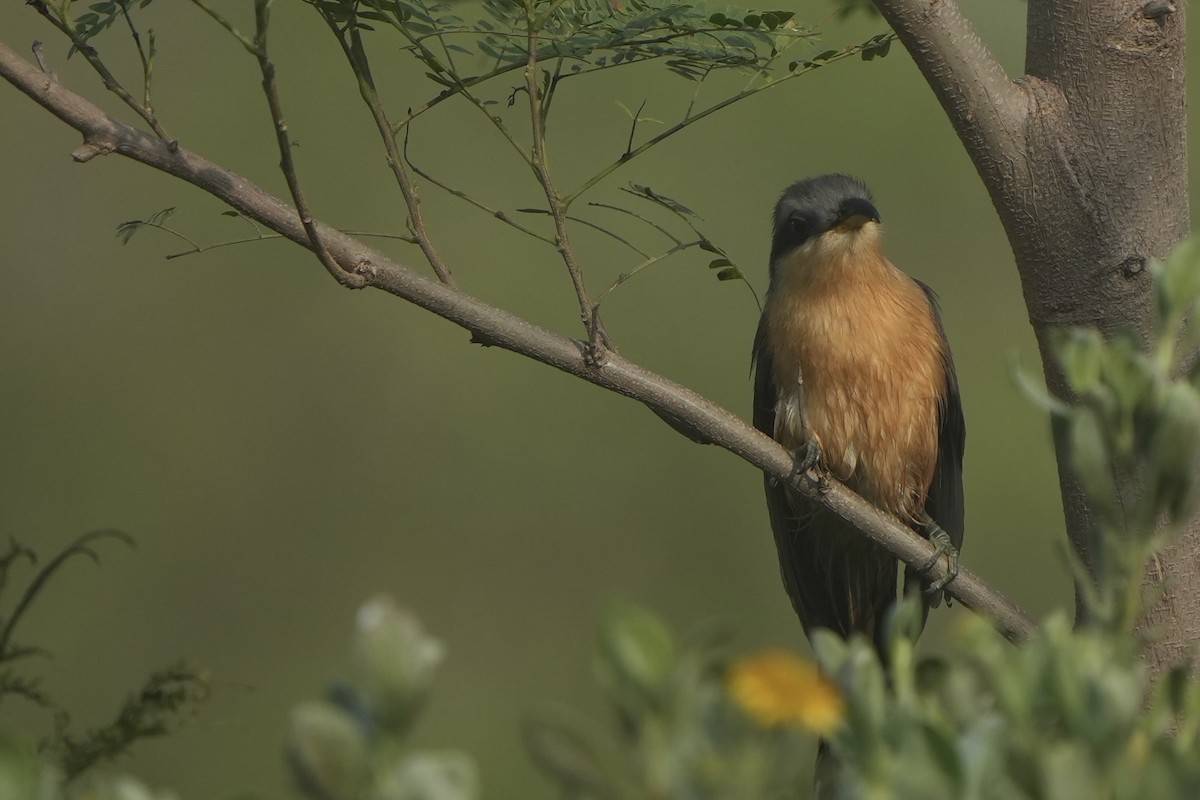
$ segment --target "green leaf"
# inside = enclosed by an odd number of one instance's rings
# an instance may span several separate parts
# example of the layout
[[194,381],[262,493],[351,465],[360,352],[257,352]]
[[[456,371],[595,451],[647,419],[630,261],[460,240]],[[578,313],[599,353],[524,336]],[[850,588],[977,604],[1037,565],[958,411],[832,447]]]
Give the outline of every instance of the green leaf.
[[1072,468],[1088,496],[1098,505],[1103,507],[1110,514],[1115,511],[1114,503],[1113,466],[1107,447],[1103,430],[1095,414],[1085,409],[1076,409],[1072,415],[1069,423],[1070,451]]
[[380,778],[367,796],[375,800],[477,800],[480,795],[480,784],[477,767],[472,759],[465,754],[455,751],[433,752],[428,750],[404,754],[391,763],[386,763],[379,768]]
[[1025,371],[1014,353],[1010,359],[1009,369],[1010,377],[1017,388],[1029,400],[1042,409],[1057,415],[1064,416],[1071,412],[1071,407],[1055,396],[1040,382],[1035,379]]
[[405,731],[429,692],[438,668],[445,656],[445,649],[441,642],[427,633],[417,617],[387,596],[380,595],[365,603],[358,612],[356,619],[355,655],[367,698],[380,724],[393,733]]
[[366,743],[355,719],[337,707],[325,702],[310,702],[296,706],[291,715],[291,729],[288,744],[289,762],[298,785],[311,797],[332,800],[353,800],[360,795],[367,778],[367,752]]
[[599,631],[596,654],[597,672],[616,696],[633,709],[658,706],[663,702],[670,675],[676,662],[675,645],[669,632],[658,618],[637,604],[627,600],[610,602],[604,613]]
[[433,72],[426,72],[425,75],[431,80],[438,84],[448,88],[453,88],[457,85],[453,80],[443,77]]
[[36,798],[41,796],[44,766],[32,744],[5,734],[0,739],[0,798]]
[[733,266],[731,262],[726,258],[718,258],[711,261],[708,266],[709,269],[715,269],[717,268]]
[[1102,366],[1105,359],[1105,344],[1099,332],[1093,329],[1073,328],[1063,332],[1057,337],[1056,350],[1067,381],[1076,393],[1083,395],[1091,393],[1100,382]]
[[868,47],[864,47],[861,52],[862,61],[871,61],[877,58],[883,58],[887,56],[890,50],[891,44],[891,39],[888,39],[878,44]]
[[592,733],[564,714],[544,712],[526,720],[521,726],[526,749],[534,764],[556,782],[575,791],[598,797],[610,797],[616,794],[611,769],[599,755],[599,748]]
[[1187,382],[1171,383],[1164,391],[1158,412],[1150,454],[1150,489],[1158,507],[1165,510],[1172,519],[1182,519],[1190,513],[1195,501],[1197,468],[1200,464],[1200,393]]
[[717,273],[717,279],[721,281],[738,280],[744,280],[744,276],[738,268],[734,267],[730,267],[723,269]]

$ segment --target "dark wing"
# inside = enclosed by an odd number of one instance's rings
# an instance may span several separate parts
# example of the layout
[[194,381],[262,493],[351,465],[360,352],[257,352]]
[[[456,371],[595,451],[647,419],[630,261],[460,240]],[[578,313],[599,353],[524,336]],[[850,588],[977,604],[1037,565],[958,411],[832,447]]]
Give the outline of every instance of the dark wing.
[[755,336],[752,353],[752,369],[754,376],[753,424],[757,429],[774,439],[776,393],[773,381],[773,371],[770,350],[766,343],[766,318],[765,313],[760,320]]
[[[962,478],[962,464],[965,445],[965,425],[956,374],[936,295],[930,287],[919,281],[917,282],[928,298],[937,328],[943,343],[947,388],[939,408],[938,456],[933,477],[925,503],[925,512],[948,533],[955,547],[961,551],[964,532],[964,500]],[[919,576],[910,567],[906,572],[906,586],[918,586]],[[927,606],[935,606],[941,601],[939,594],[927,597]]]
[[[768,475],[764,475],[764,485],[767,507],[777,549],[781,575],[787,594],[807,631],[807,617],[801,597],[802,586],[811,585],[811,576],[802,575],[805,560],[798,547],[798,538],[804,535],[803,526],[792,506],[787,489]],[[756,333],[752,356],[752,368],[754,372],[753,425],[758,429],[774,439],[777,393],[774,382],[771,350],[766,341],[766,317],[764,313]]]

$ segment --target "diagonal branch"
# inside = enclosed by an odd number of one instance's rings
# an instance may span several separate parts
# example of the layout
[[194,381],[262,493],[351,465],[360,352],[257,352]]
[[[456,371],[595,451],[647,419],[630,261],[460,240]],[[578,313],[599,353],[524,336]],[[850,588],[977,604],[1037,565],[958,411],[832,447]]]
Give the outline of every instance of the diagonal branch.
[[1028,101],[1026,91],[1011,79],[953,0],[874,0],[876,6],[891,26],[914,60],[936,95],[988,187],[1013,179],[1005,171],[1005,164],[1015,155],[1023,124],[1028,115]]
[[[587,344],[558,335],[408,268],[349,236],[314,220],[322,244],[342,270],[360,277],[365,284],[412,302],[472,332],[472,341],[513,351],[639,401],[671,419],[694,440],[719,445],[838,514],[908,564],[923,565],[934,557],[932,544],[833,480],[823,481],[815,473],[796,474],[792,456],[783,447],[727,410],[691,390],[612,353],[602,366],[589,360]],[[114,152],[195,185],[253,219],[308,249],[314,246],[295,209],[236,174],[182,147],[175,148],[115,119],[18,56],[6,45],[0,42],[0,76],[84,136],[85,144],[73,154],[79,161]],[[1022,611],[964,567],[947,591],[964,604],[992,618],[999,629],[1012,640],[1026,639],[1036,633],[1036,626]],[[934,581],[946,575],[946,562],[940,558],[927,573]]]

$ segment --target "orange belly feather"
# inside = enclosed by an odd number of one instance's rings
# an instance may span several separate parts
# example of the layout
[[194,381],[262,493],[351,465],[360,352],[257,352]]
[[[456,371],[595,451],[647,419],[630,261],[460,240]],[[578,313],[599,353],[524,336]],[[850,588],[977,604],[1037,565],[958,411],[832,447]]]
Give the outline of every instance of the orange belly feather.
[[871,247],[860,252],[847,252],[841,263],[822,262],[820,270],[793,263],[782,270],[784,276],[768,300],[767,344],[771,349],[777,397],[775,438],[789,448],[797,449],[805,441],[799,406],[802,396],[808,424],[833,474],[878,506],[908,521],[920,514],[935,470],[938,451],[939,403],[947,388],[944,345],[922,288]]

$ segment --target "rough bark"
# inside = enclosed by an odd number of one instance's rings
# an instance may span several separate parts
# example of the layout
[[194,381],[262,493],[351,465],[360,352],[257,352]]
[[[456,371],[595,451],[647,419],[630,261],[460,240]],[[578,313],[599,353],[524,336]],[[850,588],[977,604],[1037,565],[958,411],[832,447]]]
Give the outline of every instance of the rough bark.
[[[952,0],[876,0],[919,65],[972,158],[1004,225],[1020,274],[1026,304],[1041,350],[1047,383],[1054,393],[1066,397],[1066,387],[1049,349],[1049,332],[1064,325],[1094,326],[1106,334],[1126,327],[1147,338],[1151,329],[1149,259],[1164,257],[1189,231],[1184,73],[1185,12],[1179,0],[1028,0],[1026,76],[1008,81]],[[1168,582],[1162,599],[1142,623],[1165,633],[1146,655],[1152,672],[1182,660],[1200,641],[1200,518],[1195,518],[1184,537],[1165,552],[1147,580]],[[1089,505],[1070,469],[1064,440],[1056,431],[1055,441],[1068,535],[1086,564],[1093,565],[1092,526]],[[1135,478],[1125,478],[1118,489],[1124,497],[1135,497],[1142,489]]]

